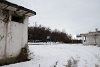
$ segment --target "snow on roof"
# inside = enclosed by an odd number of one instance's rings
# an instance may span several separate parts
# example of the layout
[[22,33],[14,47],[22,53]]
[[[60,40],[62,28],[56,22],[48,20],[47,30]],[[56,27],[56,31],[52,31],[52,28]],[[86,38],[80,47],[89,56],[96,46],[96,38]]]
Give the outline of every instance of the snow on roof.
[[22,14],[30,16],[36,15],[36,12],[32,10],[26,8],[13,3],[9,2],[5,0],[0,0],[0,9],[3,9],[13,11],[18,12],[16,13],[20,14],[24,15]]

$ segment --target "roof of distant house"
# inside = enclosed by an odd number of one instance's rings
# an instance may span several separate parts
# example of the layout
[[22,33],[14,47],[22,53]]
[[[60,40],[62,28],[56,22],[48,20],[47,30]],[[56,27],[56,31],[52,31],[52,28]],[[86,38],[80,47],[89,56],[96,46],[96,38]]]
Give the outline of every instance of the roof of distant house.
[[32,10],[26,8],[13,3],[9,2],[5,0],[0,0],[0,9],[2,9],[14,11],[18,13],[19,14],[20,14],[24,15],[22,14],[30,16],[35,15],[36,15],[36,12]]
[[81,34],[79,35],[84,36],[93,36],[100,35],[100,31],[95,31],[97,32],[92,32]]

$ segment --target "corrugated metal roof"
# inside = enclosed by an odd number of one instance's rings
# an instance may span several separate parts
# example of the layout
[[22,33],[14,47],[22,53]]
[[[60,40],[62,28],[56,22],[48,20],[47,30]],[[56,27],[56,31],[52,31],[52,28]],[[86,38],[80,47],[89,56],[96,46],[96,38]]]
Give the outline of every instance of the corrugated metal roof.
[[29,16],[36,15],[36,12],[32,10],[26,8],[13,3],[9,2],[5,0],[0,0],[0,9],[4,9],[17,12],[17,13],[27,15]]

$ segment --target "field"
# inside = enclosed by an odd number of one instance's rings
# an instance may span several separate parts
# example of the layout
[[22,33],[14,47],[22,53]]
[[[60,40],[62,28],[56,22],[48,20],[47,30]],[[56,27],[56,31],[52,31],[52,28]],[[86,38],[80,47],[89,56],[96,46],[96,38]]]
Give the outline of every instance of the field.
[[29,52],[29,58],[31,58],[31,60],[30,61],[18,63],[9,65],[1,66],[4,67],[100,67],[100,47],[94,46],[84,46],[81,44],[64,44],[58,43],[54,44],[56,43],[50,43],[52,44],[36,45],[29,45],[30,54]]

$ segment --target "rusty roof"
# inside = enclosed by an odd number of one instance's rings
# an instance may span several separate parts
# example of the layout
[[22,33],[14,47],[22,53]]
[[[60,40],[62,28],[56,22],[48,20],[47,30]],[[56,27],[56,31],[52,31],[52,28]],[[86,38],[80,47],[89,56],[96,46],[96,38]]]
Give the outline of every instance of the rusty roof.
[[0,9],[4,9],[17,12],[18,13],[24,14],[29,16],[36,15],[36,12],[32,10],[26,8],[13,3],[9,2],[5,0],[0,0]]

